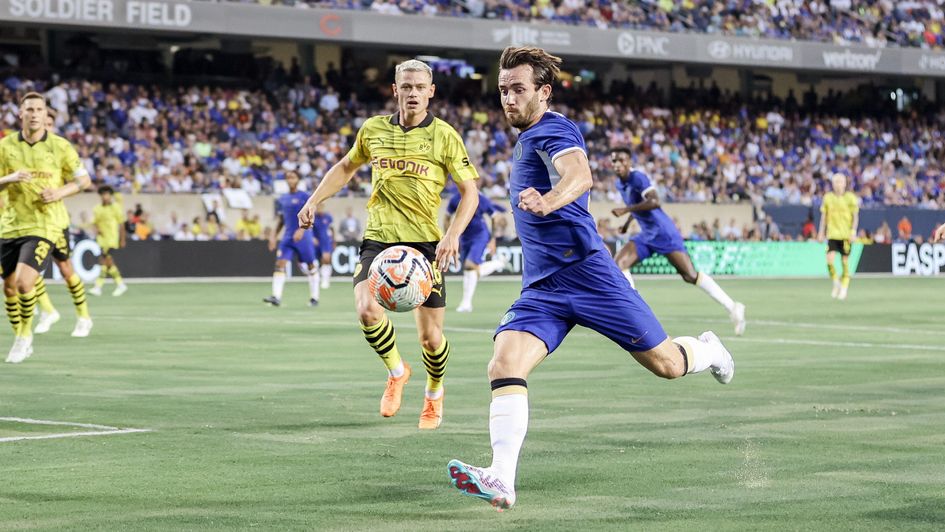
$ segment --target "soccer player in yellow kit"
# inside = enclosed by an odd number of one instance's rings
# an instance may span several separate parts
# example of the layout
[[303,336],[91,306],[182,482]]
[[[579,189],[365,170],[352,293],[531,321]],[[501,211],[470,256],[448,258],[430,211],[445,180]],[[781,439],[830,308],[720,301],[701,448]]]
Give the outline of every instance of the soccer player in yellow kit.
[[[433,116],[427,109],[435,91],[431,68],[421,61],[409,60],[397,65],[393,90],[398,106],[398,113],[371,117],[362,126],[350,151],[331,168],[299,213],[300,227],[311,228],[318,205],[338,192],[353,177],[360,166],[368,162],[372,165],[372,194],[367,204],[368,218],[354,278],[355,303],[363,335],[388,369],[388,382],[380,404],[381,416],[394,416],[400,407],[403,388],[412,373],[410,367],[401,360],[393,325],[373,296],[366,280],[371,262],[383,250],[396,245],[408,245],[422,252],[433,265],[436,273],[433,290],[428,300],[414,311],[427,378],[424,404],[419,423],[419,429],[436,429],[442,421],[444,375],[451,347],[443,333],[446,296],[441,272],[459,258],[459,238],[478,207],[477,171],[470,162],[461,137],[449,124]],[[437,222],[441,193],[449,173],[463,196],[450,226],[442,235]]]
[[101,249],[100,263],[101,269],[100,275],[89,293],[97,296],[101,295],[101,291],[107,277],[111,276],[116,282],[116,287],[112,295],[118,297],[127,291],[127,287],[124,282],[111,254],[112,250],[125,247],[126,237],[123,225],[126,219],[121,202],[116,200],[114,190],[107,185],[99,188],[98,190],[102,203],[93,209],[93,223],[97,232],[96,241]]
[[13,323],[11,309],[18,310],[16,338],[6,360],[11,363],[21,362],[32,354],[32,321],[36,299],[36,281],[40,274],[48,266],[55,240],[68,222],[68,215],[62,198],[80,191],[79,179],[88,174],[75,150],[68,141],[46,130],[46,99],[40,94],[32,92],[21,97],[19,112],[22,128],[18,134],[5,137],[0,141],[0,184],[0,190],[6,190],[8,206],[3,213],[0,248],[0,267],[2,267],[7,310]]
[[[826,257],[828,271],[833,282],[831,297],[842,300],[846,298],[850,280],[849,258],[852,242],[856,237],[858,222],[859,201],[855,194],[846,190],[847,181],[843,174],[835,173],[831,179],[833,191],[825,194],[822,201],[819,234],[819,241],[827,240],[827,248]],[[838,251],[841,255],[842,267],[842,276],[838,279],[834,264],[835,256]]]

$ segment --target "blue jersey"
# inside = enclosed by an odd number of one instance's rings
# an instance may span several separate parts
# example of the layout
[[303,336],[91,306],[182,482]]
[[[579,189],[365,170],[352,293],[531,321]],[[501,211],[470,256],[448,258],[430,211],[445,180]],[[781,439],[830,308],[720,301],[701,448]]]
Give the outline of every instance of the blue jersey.
[[[677,237],[679,233],[670,217],[660,208],[636,212],[632,213],[641,227],[641,235],[650,239],[655,239],[659,237]],[[644,173],[637,170],[631,170],[627,177],[617,180],[617,189],[626,205],[631,206],[642,202],[646,193],[651,190],[656,190],[655,183]]]
[[[506,212],[505,208],[495,204],[481,192],[479,192],[479,204],[477,209],[462,235],[462,239],[469,239],[485,235],[487,238],[491,233],[489,226],[483,217],[492,215],[499,212]],[[455,213],[461,199],[461,195],[458,191],[451,198],[447,206],[447,213],[451,215]]]
[[314,234],[321,244],[323,241],[327,243],[331,238],[331,225],[333,222],[332,216],[326,212],[317,213],[314,214],[313,226]]
[[518,209],[519,194],[530,186],[543,194],[548,192],[561,178],[553,164],[556,158],[570,152],[580,150],[586,152],[585,142],[576,125],[561,114],[549,111],[533,126],[521,132],[514,150],[511,177],[511,201],[516,230],[521,241],[524,260],[523,275],[523,286],[527,287],[570,265],[582,261],[589,256],[606,248],[596,229],[596,224],[588,209],[589,193],[585,193],[573,202],[546,216],[540,216]]
[[[277,201],[279,211],[282,216],[285,229],[284,237],[291,237],[294,232],[299,228],[298,219],[298,214],[308,199],[308,194],[302,191],[295,191],[297,192],[283,194]],[[312,236],[309,230],[309,239]]]

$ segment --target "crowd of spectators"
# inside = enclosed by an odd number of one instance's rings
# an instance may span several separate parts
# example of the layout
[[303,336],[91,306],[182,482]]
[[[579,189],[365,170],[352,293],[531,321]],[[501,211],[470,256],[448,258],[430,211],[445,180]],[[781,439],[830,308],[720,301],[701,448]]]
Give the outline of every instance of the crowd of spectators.
[[941,48],[945,45],[944,14],[941,0],[669,0],[616,1],[612,0],[268,0],[228,0],[230,1],[290,6],[302,8],[315,7],[368,10],[391,15],[457,16],[514,21],[537,21],[604,28],[622,28],[682,32],[687,31],[773,38],[888,46]]

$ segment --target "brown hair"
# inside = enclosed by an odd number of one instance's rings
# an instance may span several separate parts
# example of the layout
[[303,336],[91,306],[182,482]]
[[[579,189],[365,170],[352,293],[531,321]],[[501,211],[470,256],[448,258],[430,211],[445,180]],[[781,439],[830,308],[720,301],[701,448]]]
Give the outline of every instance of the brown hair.
[[30,99],[40,99],[44,101],[44,105],[46,102],[45,97],[41,94],[37,92],[28,92],[21,97],[19,102],[21,105],[26,101]]
[[57,112],[54,108],[50,107],[47,104],[47,116],[55,120],[56,116],[57,116]]
[[500,69],[511,69],[523,65],[531,65],[533,69],[533,80],[537,88],[547,85],[553,86],[560,71],[560,66],[563,62],[561,58],[548,53],[542,48],[527,46],[525,47],[508,47],[502,52],[499,62]]

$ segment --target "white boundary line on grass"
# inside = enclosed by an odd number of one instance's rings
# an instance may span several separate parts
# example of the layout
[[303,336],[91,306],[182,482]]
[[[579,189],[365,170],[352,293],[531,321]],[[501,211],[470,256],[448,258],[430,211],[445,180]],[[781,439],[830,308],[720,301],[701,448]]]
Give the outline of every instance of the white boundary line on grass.
[[33,436],[27,436],[5,437],[0,438],[0,443],[28,440],[36,440],[78,437],[152,432],[151,429],[122,428],[103,425],[49,420],[41,420],[28,418],[10,417],[0,417],[0,421],[4,421],[37,425],[67,426],[94,429],[101,429],[90,431],[49,434]]

